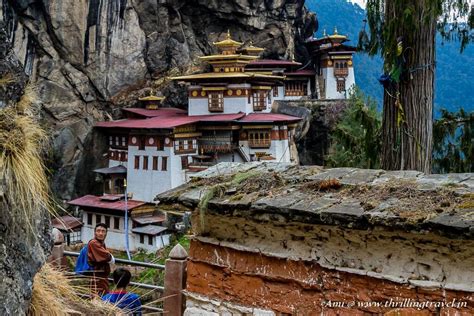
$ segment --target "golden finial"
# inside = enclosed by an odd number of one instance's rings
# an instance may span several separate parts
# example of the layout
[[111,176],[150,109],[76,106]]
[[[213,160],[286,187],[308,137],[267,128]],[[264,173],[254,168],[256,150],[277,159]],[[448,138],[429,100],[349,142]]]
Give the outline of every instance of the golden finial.
[[153,88],[150,88],[149,92],[149,96],[153,96]]
[[227,34],[227,39],[231,39],[230,29],[228,29]]
[[337,35],[338,33],[336,25],[334,28],[334,34]]
[[326,31],[326,29],[323,29],[323,37],[326,37],[327,36]]

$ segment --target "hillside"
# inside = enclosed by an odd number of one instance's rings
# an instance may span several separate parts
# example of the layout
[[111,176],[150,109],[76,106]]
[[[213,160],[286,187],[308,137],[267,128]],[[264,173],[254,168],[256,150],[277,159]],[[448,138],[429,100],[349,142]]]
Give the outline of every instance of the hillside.
[[[437,116],[440,108],[446,108],[451,111],[457,111],[461,106],[467,111],[474,111],[474,96],[471,92],[474,86],[469,76],[473,73],[469,71],[467,65],[472,65],[474,58],[474,45],[468,46],[461,55],[459,51],[459,43],[455,42],[442,43],[441,37],[437,37],[437,62],[435,88],[435,111]],[[349,3],[345,0],[307,0],[306,5],[309,10],[316,12],[319,22],[319,29],[316,35],[321,36],[325,28],[328,33],[333,33],[334,26],[337,26],[339,33],[347,34],[351,40],[350,44],[356,46],[359,32],[363,26],[365,11],[357,5]],[[373,96],[381,107],[383,95],[383,89],[376,79],[380,76],[382,69],[382,59],[377,56],[372,58],[363,53],[357,53],[354,60],[356,75],[356,82],[366,94]]]

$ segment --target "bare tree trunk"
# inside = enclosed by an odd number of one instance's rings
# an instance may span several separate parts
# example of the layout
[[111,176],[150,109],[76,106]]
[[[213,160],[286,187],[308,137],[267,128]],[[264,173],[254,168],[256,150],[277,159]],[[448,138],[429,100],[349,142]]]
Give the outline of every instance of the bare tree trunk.
[[[404,2],[405,7],[414,6],[414,20],[415,28],[409,30],[401,22],[397,28],[397,36],[403,36],[403,52],[401,58],[404,59],[402,76],[400,82],[385,90],[382,129],[382,168],[389,170],[417,170],[427,173],[431,173],[432,152],[432,136],[433,114],[435,55],[436,17],[427,10],[429,0],[408,0]],[[396,8],[393,0],[386,0],[386,21],[402,16],[404,12]],[[408,41],[406,36],[407,32],[413,32],[413,40]]]

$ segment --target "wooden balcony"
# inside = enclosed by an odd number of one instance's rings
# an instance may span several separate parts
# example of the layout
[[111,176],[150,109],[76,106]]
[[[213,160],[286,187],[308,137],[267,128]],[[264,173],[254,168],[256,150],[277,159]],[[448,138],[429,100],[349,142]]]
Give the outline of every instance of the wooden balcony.
[[271,144],[271,140],[269,139],[249,139],[248,142],[250,148],[270,148]]
[[334,68],[334,75],[337,76],[348,76],[348,68]]

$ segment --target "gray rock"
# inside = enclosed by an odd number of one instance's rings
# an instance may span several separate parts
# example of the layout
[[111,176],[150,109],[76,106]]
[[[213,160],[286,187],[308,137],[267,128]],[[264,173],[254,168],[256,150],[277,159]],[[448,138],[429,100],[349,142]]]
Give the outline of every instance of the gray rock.
[[370,183],[385,172],[385,171],[381,170],[363,169],[359,169],[346,175],[341,178],[340,182],[343,184],[355,185],[366,184]]

